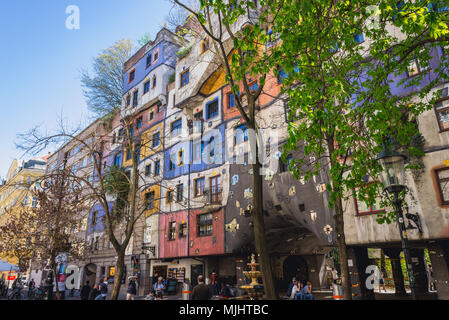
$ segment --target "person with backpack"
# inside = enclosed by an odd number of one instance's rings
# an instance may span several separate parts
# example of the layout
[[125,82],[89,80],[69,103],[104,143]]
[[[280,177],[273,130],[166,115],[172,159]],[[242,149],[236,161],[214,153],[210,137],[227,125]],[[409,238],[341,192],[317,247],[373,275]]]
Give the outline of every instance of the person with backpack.
[[129,280],[129,284],[128,286],[126,300],[134,300],[135,296],[137,293],[137,289],[135,279],[136,281],[136,277],[130,277]]
[[106,278],[104,278],[104,281],[99,285],[100,287],[100,295],[99,295],[94,299],[97,300],[106,300],[108,293],[108,279]]
[[91,288],[89,284],[91,282],[87,281],[86,280],[86,284],[81,288],[80,296],[81,300],[87,300],[89,299],[89,295],[91,291]]

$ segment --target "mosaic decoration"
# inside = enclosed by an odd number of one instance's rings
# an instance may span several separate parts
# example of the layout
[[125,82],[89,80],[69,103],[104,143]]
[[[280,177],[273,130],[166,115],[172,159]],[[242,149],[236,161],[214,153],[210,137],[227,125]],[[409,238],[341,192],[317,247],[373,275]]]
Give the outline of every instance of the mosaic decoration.
[[313,180],[315,184],[316,182],[316,176],[313,176]]
[[249,199],[253,197],[253,192],[252,188],[247,188],[249,189],[245,189],[244,192],[244,198]]
[[235,186],[239,181],[239,175],[234,175],[231,180],[232,185]]
[[218,216],[215,216],[215,220],[216,222],[220,219],[219,218]]
[[311,219],[312,221],[316,221],[317,217],[317,212],[313,210],[311,210],[310,213]]
[[240,202],[238,201],[236,201],[236,207],[239,208],[240,208]]
[[289,190],[289,196],[294,196],[296,194],[296,190],[295,186],[291,186]]
[[332,233],[333,229],[330,225],[326,225],[323,229],[326,234],[329,235]]
[[273,189],[275,186],[276,185],[272,182],[268,184],[268,187],[271,189]]
[[229,195],[232,199],[234,195],[234,191],[230,191],[229,194]]
[[331,243],[332,243],[332,237],[333,239],[332,234],[329,234],[328,237],[328,242]]
[[327,188],[326,189],[326,184],[323,183],[321,184],[316,187],[317,191],[321,193],[325,192]]
[[271,181],[273,179],[274,175],[274,171],[273,171],[269,169],[268,168],[265,172],[265,181]]
[[304,176],[301,176],[299,179],[300,183],[303,185],[305,185],[306,182]]
[[254,208],[253,207],[250,203],[247,207],[247,210],[250,211]]
[[240,208],[240,215],[244,215],[244,209],[242,208]]
[[213,123],[211,120],[208,124],[209,127],[212,127]]
[[200,252],[201,251],[197,248],[195,251],[196,254],[199,254]]
[[193,247],[194,243],[193,239],[190,243],[190,247]]
[[226,173],[226,169],[223,169],[222,172],[223,175],[227,174]]
[[225,229],[226,231],[231,232],[232,232],[232,233],[237,231],[238,229],[239,231],[239,224],[238,224],[236,219],[235,218],[228,224],[226,224]]
[[253,169],[250,169],[249,172],[250,175],[253,175],[253,171],[254,173]]
[[445,160],[444,163],[445,165],[449,167],[449,160]]
[[290,197],[289,196],[285,196],[284,198],[284,202],[288,204],[290,201]]

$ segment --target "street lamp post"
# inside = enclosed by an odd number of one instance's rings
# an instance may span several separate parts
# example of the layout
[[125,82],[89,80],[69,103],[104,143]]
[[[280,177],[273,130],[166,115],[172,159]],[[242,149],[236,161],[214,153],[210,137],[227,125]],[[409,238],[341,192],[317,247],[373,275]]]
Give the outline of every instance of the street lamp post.
[[412,298],[414,300],[416,300],[415,292],[414,288],[415,282],[411,259],[410,251],[408,241],[407,230],[404,219],[402,206],[407,188],[405,184],[405,164],[406,158],[405,156],[390,149],[385,146],[383,151],[379,155],[377,159],[383,167],[383,171],[381,173],[381,178],[384,188],[384,194],[394,207],[399,228],[402,247],[406,264]]

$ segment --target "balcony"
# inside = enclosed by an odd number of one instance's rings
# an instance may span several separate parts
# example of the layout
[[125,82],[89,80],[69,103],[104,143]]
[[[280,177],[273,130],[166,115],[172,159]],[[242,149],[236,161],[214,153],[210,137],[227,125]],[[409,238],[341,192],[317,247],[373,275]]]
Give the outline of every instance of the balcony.
[[222,205],[223,195],[223,191],[222,187],[218,187],[216,188],[208,189],[204,190],[203,194],[196,197],[194,201],[200,202],[203,204],[206,211],[211,211],[219,209]]

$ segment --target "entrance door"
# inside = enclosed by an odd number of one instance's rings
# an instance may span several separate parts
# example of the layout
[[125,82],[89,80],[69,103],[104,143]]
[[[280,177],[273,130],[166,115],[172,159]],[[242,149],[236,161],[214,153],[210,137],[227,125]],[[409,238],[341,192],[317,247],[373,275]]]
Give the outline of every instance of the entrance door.
[[203,275],[204,276],[203,270],[203,266],[202,264],[200,265],[192,265],[191,268],[191,286],[192,288],[198,284],[198,283],[197,279],[199,275]]
[[283,287],[279,289],[282,291],[287,290],[288,286],[294,277],[303,284],[309,280],[309,276],[307,263],[306,263],[305,259],[299,256],[290,256],[284,261],[283,268]]
[[153,278],[157,273],[158,277],[162,276],[165,279],[167,279],[167,265],[162,265],[164,266],[154,266],[153,269]]

